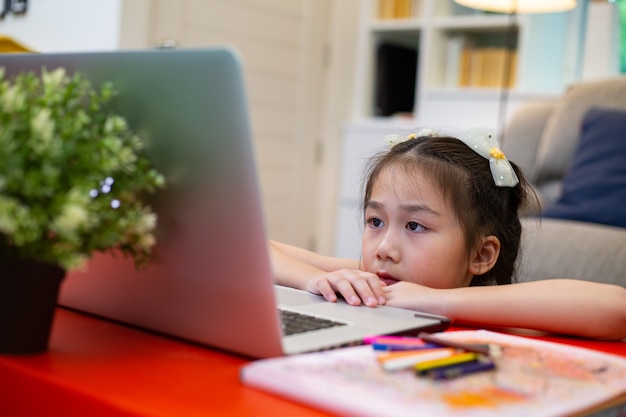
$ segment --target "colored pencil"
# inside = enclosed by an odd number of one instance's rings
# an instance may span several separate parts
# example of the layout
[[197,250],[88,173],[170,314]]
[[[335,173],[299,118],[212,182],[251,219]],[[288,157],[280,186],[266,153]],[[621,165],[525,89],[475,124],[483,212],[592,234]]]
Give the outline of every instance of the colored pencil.
[[400,351],[409,350],[432,349],[442,346],[425,342],[422,339],[418,338],[395,336],[375,336],[363,339],[365,344],[370,344],[374,350],[381,351]]
[[464,353],[458,353],[451,356],[433,360],[420,362],[415,365],[415,370],[419,372],[424,372],[436,368],[448,366],[467,362],[474,361],[479,357],[477,353],[473,352],[468,352]]
[[422,340],[429,343],[433,343],[439,345],[443,347],[451,347],[464,350],[470,352],[480,353],[487,355],[496,356],[499,354],[499,350],[497,346],[487,345],[468,344],[447,340],[443,338],[438,337],[431,334],[422,332],[418,335]]
[[436,380],[445,380],[455,378],[480,372],[495,369],[495,363],[491,360],[476,360],[468,362],[433,369],[424,372],[418,373],[418,375],[427,377]]

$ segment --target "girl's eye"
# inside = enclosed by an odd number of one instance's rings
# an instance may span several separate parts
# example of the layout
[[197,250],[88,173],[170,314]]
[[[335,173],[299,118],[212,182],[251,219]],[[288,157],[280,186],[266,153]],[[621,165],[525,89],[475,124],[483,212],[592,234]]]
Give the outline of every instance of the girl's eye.
[[417,232],[426,230],[425,227],[418,223],[414,221],[411,221],[407,223],[406,228],[411,231],[415,231]]
[[383,226],[383,222],[381,219],[377,218],[374,217],[367,220],[367,224],[371,227],[376,228],[382,227]]

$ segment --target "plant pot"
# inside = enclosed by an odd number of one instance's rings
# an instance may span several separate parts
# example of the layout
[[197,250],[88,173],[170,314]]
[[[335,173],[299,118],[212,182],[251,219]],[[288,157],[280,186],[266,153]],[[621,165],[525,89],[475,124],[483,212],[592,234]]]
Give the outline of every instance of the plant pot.
[[61,282],[65,275],[65,271],[56,265],[7,257],[0,257],[0,353],[22,354],[43,352],[47,350],[49,337]]

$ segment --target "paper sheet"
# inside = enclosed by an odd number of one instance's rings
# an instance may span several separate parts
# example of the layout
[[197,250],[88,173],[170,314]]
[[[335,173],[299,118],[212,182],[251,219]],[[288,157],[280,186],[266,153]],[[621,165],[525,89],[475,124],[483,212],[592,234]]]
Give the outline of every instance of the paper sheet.
[[390,416],[425,415],[448,416],[561,416],[580,411],[620,396],[626,401],[626,358],[571,346],[480,330],[441,333],[439,336],[466,343],[490,343],[502,346],[502,355],[497,360],[497,369],[442,382],[417,377],[412,370],[388,372],[383,370],[375,358],[377,353],[368,345],[323,352],[257,361],[247,365],[242,370],[243,383],[267,390],[340,414],[366,416]]

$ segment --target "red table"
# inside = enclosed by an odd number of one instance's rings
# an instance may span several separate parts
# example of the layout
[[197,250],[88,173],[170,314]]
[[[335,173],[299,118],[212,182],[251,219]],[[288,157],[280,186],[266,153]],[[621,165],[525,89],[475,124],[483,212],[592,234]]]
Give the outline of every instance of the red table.
[[[49,351],[43,354],[21,356],[17,355],[0,355],[0,415],[14,417],[52,416],[109,417],[124,416],[177,417],[214,415],[269,416],[326,416],[326,413],[243,386],[239,383],[238,370],[249,359],[145,332],[58,308],[52,332]],[[577,345],[626,356],[626,343],[591,341],[552,336],[541,339]]]

